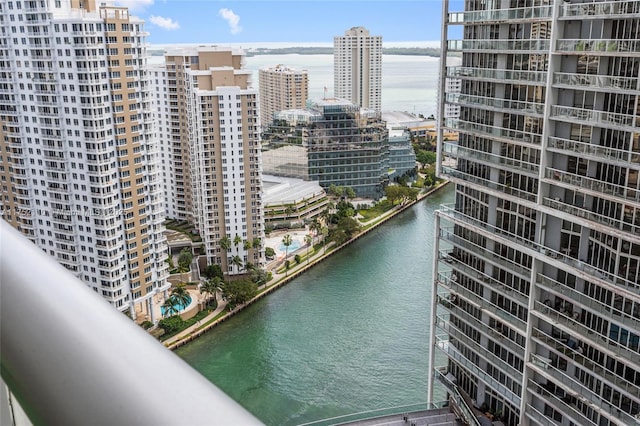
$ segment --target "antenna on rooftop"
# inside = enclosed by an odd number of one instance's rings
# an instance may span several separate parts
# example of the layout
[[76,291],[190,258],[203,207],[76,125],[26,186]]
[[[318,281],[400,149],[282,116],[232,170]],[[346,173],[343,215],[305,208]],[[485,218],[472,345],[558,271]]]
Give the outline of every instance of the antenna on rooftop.
[[328,89],[325,85],[324,87],[324,98],[322,99],[326,100],[327,98],[327,93]]

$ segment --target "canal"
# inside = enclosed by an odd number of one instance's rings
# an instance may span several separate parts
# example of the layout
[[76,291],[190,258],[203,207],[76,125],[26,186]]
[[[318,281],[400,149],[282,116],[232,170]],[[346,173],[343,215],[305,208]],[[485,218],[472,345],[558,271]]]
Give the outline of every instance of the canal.
[[427,389],[428,345],[433,245],[433,213],[440,204],[454,202],[454,186],[449,185],[378,228],[268,297],[261,300],[198,339],[176,351],[179,356],[268,425],[294,425],[326,418],[381,408],[426,402]]

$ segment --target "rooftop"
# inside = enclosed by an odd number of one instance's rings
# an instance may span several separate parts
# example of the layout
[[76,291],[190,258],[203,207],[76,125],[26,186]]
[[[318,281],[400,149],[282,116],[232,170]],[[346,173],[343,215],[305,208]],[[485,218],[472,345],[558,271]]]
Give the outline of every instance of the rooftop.
[[267,208],[270,205],[280,205],[290,203],[317,195],[324,192],[324,191],[317,181],[305,181],[301,179],[283,177],[268,175],[263,175],[263,186],[264,190],[263,195],[264,204]]

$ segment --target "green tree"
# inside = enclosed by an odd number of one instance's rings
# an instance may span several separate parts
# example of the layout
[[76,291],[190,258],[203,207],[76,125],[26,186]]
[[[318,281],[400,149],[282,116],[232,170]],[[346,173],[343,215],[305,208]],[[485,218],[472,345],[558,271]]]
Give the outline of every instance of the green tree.
[[252,242],[252,246],[254,249],[258,249],[261,248],[262,244],[262,242],[261,238],[257,237],[255,238],[254,238]]
[[169,317],[177,314],[179,311],[177,299],[172,296],[169,296],[164,302],[162,306],[164,310],[164,315],[165,317]]
[[436,161],[437,157],[435,152],[424,150],[418,150],[416,153],[416,160],[421,164],[423,168],[430,164],[434,164]]
[[265,247],[265,255],[266,257],[273,258],[275,255],[275,250],[271,247]]
[[211,264],[204,268],[204,269],[202,273],[203,276],[209,280],[213,279],[214,277],[218,277],[223,280],[224,276],[221,266],[217,264]]
[[189,271],[191,263],[193,259],[193,255],[190,249],[188,248],[183,248],[178,257],[178,266],[180,270],[180,272],[184,272]]
[[349,187],[345,187],[345,195],[348,199],[352,199],[356,197],[356,194],[353,188]]
[[200,284],[200,294],[206,294],[207,305],[209,305],[211,296],[213,296],[213,299],[216,300],[216,296],[218,292],[222,292],[222,290],[224,283],[221,278],[217,276]]
[[304,238],[305,243],[307,246],[307,258],[308,264],[310,259],[309,256],[309,249],[313,241],[313,237],[309,234],[306,234]]
[[401,197],[401,187],[398,185],[387,185],[384,189],[385,195],[392,205],[396,205],[395,204]]
[[256,295],[258,289],[256,283],[253,282],[247,279],[242,279],[240,280],[233,280],[225,283],[223,287],[223,297],[229,304],[231,308],[232,308],[240,304],[244,304]]
[[271,273],[266,271],[266,270],[258,268],[255,268],[251,270],[251,281],[255,283],[258,287],[262,285],[265,285],[271,278]]
[[241,242],[242,242],[242,238],[238,235],[236,234],[234,238],[233,242],[236,247],[236,249]]
[[252,243],[250,241],[246,240],[243,243],[243,247],[246,252],[252,248]]
[[320,230],[322,226],[318,218],[319,217],[315,217],[309,225],[309,230],[313,232],[314,236],[314,237],[318,235]]
[[183,308],[187,307],[191,299],[191,298],[185,284],[183,283],[178,283],[171,291],[171,297],[169,298],[174,298],[176,302],[176,305],[180,306]]
[[231,241],[228,236],[223,236],[219,241],[220,248],[225,251],[228,251],[231,247]]
[[240,270],[243,266],[243,262],[241,257],[237,255],[236,255],[234,256],[233,256],[231,261],[232,265],[236,266],[237,268],[237,272],[240,272]]
[[301,258],[299,254],[296,254],[294,257],[294,262],[295,260],[296,264],[300,264],[301,260]]
[[347,238],[352,238],[359,230],[360,226],[358,222],[351,217],[342,217],[339,221],[337,225],[338,229],[342,230],[346,234]]
[[[288,249],[290,245],[291,245],[293,241],[291,235],[289,234],[287,234],[283,237],[282,242],[285,247],[285,260],[287,259],[288,255]],[[286,268],[287,270],[289,269],[287,268]]]

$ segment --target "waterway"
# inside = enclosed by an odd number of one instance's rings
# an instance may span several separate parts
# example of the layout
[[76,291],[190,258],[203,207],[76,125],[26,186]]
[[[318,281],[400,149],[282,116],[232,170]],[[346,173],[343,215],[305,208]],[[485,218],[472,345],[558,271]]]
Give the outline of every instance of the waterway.
[[440,204],[454,202],[454,187],[449,185],[378,228],[268,297],[261,300],[193,342],[177,350],[178,355],[268,425],[294,425],[326,418],[381,408],[426,402],[429,345],[428,344],[433,246],[433,212]]

